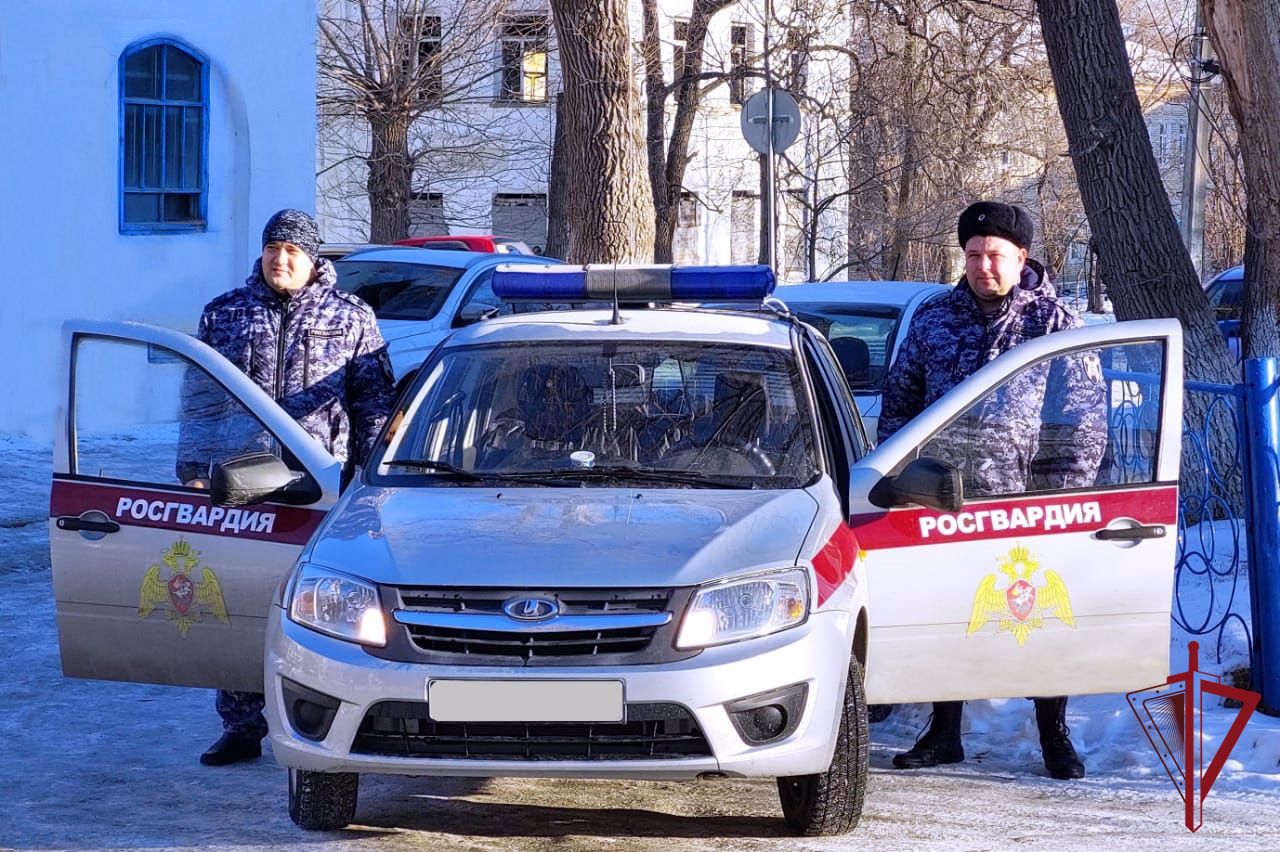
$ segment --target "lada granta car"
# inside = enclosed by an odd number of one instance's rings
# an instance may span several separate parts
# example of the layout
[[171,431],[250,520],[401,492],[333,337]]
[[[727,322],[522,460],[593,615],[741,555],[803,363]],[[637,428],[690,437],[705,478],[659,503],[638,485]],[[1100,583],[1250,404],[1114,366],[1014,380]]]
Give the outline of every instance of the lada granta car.
[[[358,477],[340,494],[340,466],[262,391],[205,345],[178,333],[139,324],[75,321],[66,324],[68,398],[56,450],[49,529],[63,666],[69,676],[266,691],[273,757],[288,769],[289,814],[304,829],[334,829],[356,820],[360,774],[658,779],[776,777],[784,820],[801,834],[844,833],[859,821],[868,771],[867,704],[1129,690],[1167,675],[1180,431],[1181,341],[1175,321],[1122,322],[1030,340],[980,370],[871,452],[839,364],[826,340],[769,296],[773,278],[766,268],[502,269],[493,288],[505,299],[616,299],[621,308],[523,314],[482,321],[455,332],[427,360]],[[964,497],[965,473],[931,452],[1013,392],[1049,394],[1062,359],[1097,358],[1110,388],[1108,454],[1090,488]],[[183,488],[174,475],[176,460],[190,452],[194,388],[203,389],[198,428],[212,468],[212,491]],[[740,309],[678,309],[670,301],[738,300]],[[1044,423],[1061,426],[1062,411],[1045,404]]]

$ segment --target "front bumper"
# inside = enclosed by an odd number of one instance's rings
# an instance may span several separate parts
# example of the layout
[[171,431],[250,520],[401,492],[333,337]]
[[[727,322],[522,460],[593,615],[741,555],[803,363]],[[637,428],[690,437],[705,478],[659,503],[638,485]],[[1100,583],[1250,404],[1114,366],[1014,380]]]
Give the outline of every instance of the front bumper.
[[[842,708],[853,630],[848,612],[815,612],[804,625],[776,635],[710,649],[690,659],[662,665],[555,668],[430,666],[384,661],[365,653],[359,646],[325,636],[291,622],[274,606],[268,624],[265,672],[270,740],[275,757],[285,767],[314,771],[493,777],[536,777],[684,779],[711,772],[744,778],[801,775],[825,771],[831,761]],[[680,704],[695,718],[712,756],[668,759],[520,760],[414,758],[352,753],[351,746],[370,706],[383,701],[423,702],[430,678],[622,680],[626,702]],[[798,683],[808,684],[807,702],[795,732],[775,743],[753,746],[743,741],[724,706],[738,699]],[[315,742],[298,734],[288,722],[283,698],[282,678],[341,700],[325,738]]]

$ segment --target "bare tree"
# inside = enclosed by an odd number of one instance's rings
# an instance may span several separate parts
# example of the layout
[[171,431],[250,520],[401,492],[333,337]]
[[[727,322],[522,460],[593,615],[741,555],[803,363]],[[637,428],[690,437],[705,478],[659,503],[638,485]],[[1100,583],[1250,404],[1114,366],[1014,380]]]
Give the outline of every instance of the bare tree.
[[1182,321],[1188,337],[1188,376],[1207,381],[1232,382],[1229,356],[1183,243],[1150,145],[1134,83],[1116,3],[1091,0],[1037,0],[1042,29],[1082,199],[1097,248],[1100,272],[1109,286],[1118,319],[1176,317]]
[[[723,82],[727,75],[720,71],[703,72],[709,21],[720,11],[734,4],[737,0],[693,0],[683,48],[675,53],[680,65],[672,68],[672,82],[666,82],[661,52],[660,25],[656,0],[642,0],[643,38],[640,42],[645,74],[646,146],[649,176],[655,216],[653,253],[655,261],[668,264],[673,258],[672,247],[685,172],[690,161],[690,137],[698,108],[704,97]],[[675,107],[669,133],[667,127],[667,102],[673,98]]]
[[453,176],[467,182],[486,178],[500,184],[501,174],[529,168],[516,154],[528,152],[530,134],[512,126],[512,116],[491,110],[498,70],[492,60],[497,22],[508,12],[508,0],[453,0],[446,8],[426,0],[327,0],[319,22],[319,129],[322,146],[337,153],[327,168],[345,170],[354,179],[364,176],[359,201],[367,200],[370,218],[368,236],[373,242],[388,242],[408,236],[411,199],[433,181]]
[[1247,198],[1247,230],[1245,244],[1245,298],[1241,332],[1245,356],[1280,355],[1280,330],[1278,308],[1280,301],[1280,125],[1276,118],[1280,113],[1280,0],[1204,0],[1207,28],[1221,61],[1231,111],[1238,129]]
[[626,262],[652,258],[653,202],[648,183],[634,178],[644,170],[644,152],[639,122],[641,107],[633,79],[631,47],[626,0],[552,0],[551,5],[558,37],[563,81],[563,149],[567,185],[574,200],[567,217],[569,235],[566,259],[577,262]]
[[[1116,3],[1094,0],[1037,0],[1042,30],[1083,204],[1089,219],[1100,274],[1109,289],[1118,319],[1172,317],[1181,321],[1186,341],[1184,366],[1187,378],[1226,384],[1236,381],[1234,366],[1183,242],[1164,188],[1142,116]],[[1235,422],[1200,393],[1186,396],[1185,421],[1209,436],[1208,451],[1216,469],[1225,473],[1227,498],[1238,507],[1241,491],[1235,460]],[[1182,483],[1188,494],[1208,494],[1205,460],[1183,447]]]

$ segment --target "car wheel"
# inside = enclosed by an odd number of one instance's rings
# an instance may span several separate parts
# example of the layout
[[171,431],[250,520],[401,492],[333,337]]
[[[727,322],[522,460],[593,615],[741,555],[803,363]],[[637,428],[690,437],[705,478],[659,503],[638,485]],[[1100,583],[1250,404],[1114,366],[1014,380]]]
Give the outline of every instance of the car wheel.
[[867,712],[861,669],[856,659],[851,659],[839,731],[831,764],[825,773],[778,778],[777,782],[783,814],[788,825],[798,833],[807,836],[826,836],[842,834],[852,830],[858,823],[862,811],[869,767],[869,740]]
[[324,831],[341,829],[346,826],[354,819],[357,801],[359,775],[355,773],[326,773],[289,769],[289,815],[293,822],[303,829]]

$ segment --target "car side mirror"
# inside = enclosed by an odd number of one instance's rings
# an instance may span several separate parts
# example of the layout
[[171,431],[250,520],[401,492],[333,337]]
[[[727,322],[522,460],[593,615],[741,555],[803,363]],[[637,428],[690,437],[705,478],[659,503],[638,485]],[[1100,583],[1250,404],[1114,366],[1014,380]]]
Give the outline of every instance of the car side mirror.
[[459,312],[454,323],[455,327],[462,327],[496,315],[500,309],[498,306],[484,303],[472,303],[463,307]]
[[884,476],[872,489],[867,499],[874,505],[886,509],[913,503],[940,510],[952,512],[959,511],[963,505],[963,481],[959,470],[953,465],[932,457],[921,457],[912,461],[896,476]]
[[320,487],[310,475],[293,471],[277,456],[266,452],[256,452],[232,458],[216,464],[212,473],[210,487],[212,504],[223,507],[236,507],[258,504],[268,500],[293,505],[304,505],[316,502],[323,495]]

